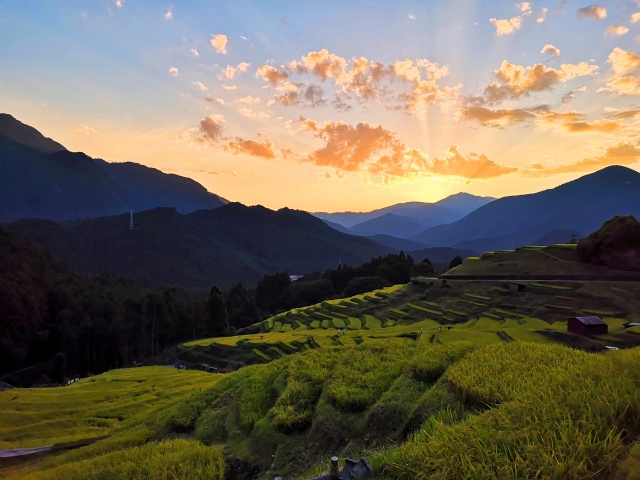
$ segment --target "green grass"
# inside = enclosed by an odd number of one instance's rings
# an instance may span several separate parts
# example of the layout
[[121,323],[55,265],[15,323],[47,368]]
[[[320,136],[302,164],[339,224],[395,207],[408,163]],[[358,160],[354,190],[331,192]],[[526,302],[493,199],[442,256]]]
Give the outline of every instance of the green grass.
[[[364,447],[375,468],[375,478],[605,478],[617,480],[616,471],[634,471],[636,464],[634,442],[638,442],[640,377],[637,370],[640,348],[592,354],[563,347],[552,336],[561,333],[580,343],[582,337],[566,334],[565,309],[539,307],[562,303],[557,288],[533,288],[514,296],[495,284],[453,283],[451,290],[434,287],[396,287],[380,294],[333,300],[287,312],[263,322],[262,333],[198,340],[179,347],[193,355],[210,351],[212,356],[244,352],[256,364],[222,376],[160,367],[113,371],[65,388],[0,391],[0,440],[5,449],[105,437],[92,445],[43,457],[12,474],[14,478],[70,478],[83,468],[99,478],[112,453],[128,458],[130,448],[154,448],[156,439],[184,437],[185,465],[209,451],[198,450],[205,445],[224,445],[226,453],[261,467],[265,479],[280,474],[288,478],[300,478],[338,445],[350,445],[345,453],[357,457]],[[612,285],[571,283],[571,305],[601,312],[610,332],[589,344],[614,345],[631,341],[638,336],[622,325],[640,315],[633,303],[640,293],[634,284]],[[153,470],[131,471],[141,479]],[[629,312],[625,318],[613,316],[612,312]],[[347,328],[347,334],[336,335],[336,328]],[[167,465],[172,464],[172,453],[167,453]],[[487,302],[501,307],[480,307]]]

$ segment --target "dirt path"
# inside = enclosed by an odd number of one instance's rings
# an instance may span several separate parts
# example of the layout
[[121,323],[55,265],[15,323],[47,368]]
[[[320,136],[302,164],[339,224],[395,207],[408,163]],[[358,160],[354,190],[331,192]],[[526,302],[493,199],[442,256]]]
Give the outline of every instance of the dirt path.
[[29,448],[8,449],[0,450],[0,458],[10,458],[29,455],[50,451],[53,447],[53,445],[39,447]]

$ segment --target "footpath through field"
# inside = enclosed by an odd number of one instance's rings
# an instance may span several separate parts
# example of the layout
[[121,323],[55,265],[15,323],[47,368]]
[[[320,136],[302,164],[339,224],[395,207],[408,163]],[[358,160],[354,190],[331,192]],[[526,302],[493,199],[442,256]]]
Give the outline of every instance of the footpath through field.
[[0,450],[0,458],[10,458],[29,455],[45,452],[52,450],[53,445],[46,446],[29,448],[25,448],[9,449]]

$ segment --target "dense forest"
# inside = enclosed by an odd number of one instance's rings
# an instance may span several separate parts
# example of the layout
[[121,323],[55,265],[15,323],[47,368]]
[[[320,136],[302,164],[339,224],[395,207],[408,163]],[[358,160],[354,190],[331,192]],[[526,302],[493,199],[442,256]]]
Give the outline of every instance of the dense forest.
[[149,287],[124,277],[112,275],[92,275],[72,270],[51,256],[48,252],[21,239],[0,225],[0,332],[0,372],[7,383],[21,385],[59,383],[69,376],[96,373],[146,360],[163,352],[166,347],[181,341],[213,335],[227,335],[257,322],[270,314],[340,296],[351,295],[397,283],[406,283],[412,275],[431,275],[434,269],[428,259],[416,264],[412,257],[403,253],[374,258],[359,267],[340,265],[335,269],[309,274],[295,281],[285,272],[264,275],[255,288],[246,288],[241,282],[223,292],[215,285],[208,289],[188,289],[177,287]]

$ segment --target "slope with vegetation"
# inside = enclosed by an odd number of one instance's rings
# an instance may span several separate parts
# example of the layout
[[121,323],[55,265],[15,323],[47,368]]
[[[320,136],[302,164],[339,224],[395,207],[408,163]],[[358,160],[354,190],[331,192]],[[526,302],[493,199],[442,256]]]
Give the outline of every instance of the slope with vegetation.
[[213,210],[202,210],[189,214],[182,214],[172,208],[159,208],[138,213],[134,217],[134,229],[130,229],[130,215],[126,214],[97,218],[64,225],[42,220],[20,220],[6,225],[17,235],[50,250],[53,254],[76,268],[93,273],[109,272],[130,277],[144,283],[158,285],[174,285],[209,288],[214,282],[225,289],[240,281],[253,286],[263,274],[281,271],[298,274],[330,268],[342,262],[357,265],[371,258],[388,253],[392,250],[367,239],[340,233],[327,226],[320,220],[304,212],[287,209],[273,211],[260,206],[250,207],[233,203]]

